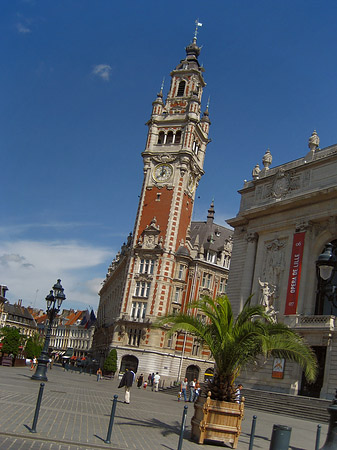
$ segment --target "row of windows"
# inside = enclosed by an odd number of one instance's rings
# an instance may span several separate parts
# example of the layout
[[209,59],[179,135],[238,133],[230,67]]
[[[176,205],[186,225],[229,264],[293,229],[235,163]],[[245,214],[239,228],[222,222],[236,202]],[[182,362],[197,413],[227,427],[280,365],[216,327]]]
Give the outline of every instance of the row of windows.
[[181,130],[179,130],[175,133],[172,132],[174,131],[168,131],[167,135],[166,133],[165,135],[164,131],[160,131],[158,136],[158,140],[157,144],[162,144],[166,145],[175,144],[179,144],[181,141],[181,137],[182,133]]

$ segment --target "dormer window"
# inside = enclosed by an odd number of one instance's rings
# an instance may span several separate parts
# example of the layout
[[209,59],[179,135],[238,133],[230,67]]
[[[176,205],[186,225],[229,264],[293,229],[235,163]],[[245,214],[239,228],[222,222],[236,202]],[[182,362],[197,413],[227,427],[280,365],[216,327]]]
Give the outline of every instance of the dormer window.
[[177,95],[177,97],[180,97],[184,96],[186,82],[184,81],[180,81],[178,88]]

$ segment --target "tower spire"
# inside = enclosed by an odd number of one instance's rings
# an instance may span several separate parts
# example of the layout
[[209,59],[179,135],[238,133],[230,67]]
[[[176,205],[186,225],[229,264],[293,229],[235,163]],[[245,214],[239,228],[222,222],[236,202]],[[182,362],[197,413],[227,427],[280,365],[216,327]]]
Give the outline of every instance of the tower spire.
[[198,18],[195,22],[196,26],[194,34],[193,42],[196,43],[197,40],[198,30],[199,27],[202,27],[202,23],[199,22],[199,20]]

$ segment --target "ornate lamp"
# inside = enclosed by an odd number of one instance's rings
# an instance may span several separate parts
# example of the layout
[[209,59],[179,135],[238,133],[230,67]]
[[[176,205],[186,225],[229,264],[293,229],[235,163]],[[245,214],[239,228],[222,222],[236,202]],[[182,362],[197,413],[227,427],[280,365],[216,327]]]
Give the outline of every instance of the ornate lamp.
[[[324,251],[319,256],[316,262],[318,281],[323,280],[322,284],[318,287],[323,290],[322,294],[336,307],[337,307],[335,291],[336,291],[336,286],[328,282],[332,280],[335,273],[337,260],[333,252],[333,247],[331,243],[328,243],[325,247]],[[329,428],[325,444],[320,450],[331,450],[337,448],[337,390],[336,395],[332,403],[328,408],[328,411],[330,415]]]
[[64,290],[61,284],[61,280],[59,278],[50,292],[46,297],[47,307],[47,314],[49,321],[46,335],[43,349],[39,358],[38,359],[38,365],[35,373],[31,378],[35,380],[44,381],[48,381],[46,374],[49,360],[49,345],[53,321],[60,309],[62,304],[66,297],[63,291]]

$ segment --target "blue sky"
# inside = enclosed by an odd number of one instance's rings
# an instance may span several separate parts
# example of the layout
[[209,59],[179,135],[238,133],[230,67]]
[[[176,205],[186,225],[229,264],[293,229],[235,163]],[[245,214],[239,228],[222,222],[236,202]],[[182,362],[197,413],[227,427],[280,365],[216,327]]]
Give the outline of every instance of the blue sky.
[[165,95],[170,81],[169,73],[185,55],[185,47],[193,38],[195,20],[202,22],[198,37],[202,50],[199,60],[204,64],[207,85],[204,91],[203,108],[210,96],[211,140],[206,155],[205,174],[199,185],[193,220],[205,220],[210,201],[214,198],[217,224],[226,225],[225,220],[238,214],[240,197],[237,192],[243,185],[243,179],[251,179],[251,172],[269,147],[273,157],[272,167],[303,156],[308,152],[307,141],[313,130],[317,130],[322,148],[337,142],[337,41],[336,37],[337,5],[335,1],[288,0],[280,1],[215,0],[194,2],[150,0],[121,2],[109,0],[13,0],[0,2],[1,99],[0,104],[1,205],[0,238],[0,283],[9,286],[7,297],[12,303],[22,297],[25,306],[45,307],[44,299],[57,278],[61,278],[67,298],[64,307],[84,308],[99,305],[97,291],[111,261],[133,227],[142,180],[142,157],[147,134],[145,123],[150,117],[152,103],[165,76]]

